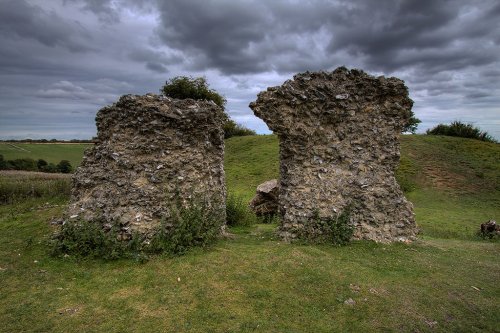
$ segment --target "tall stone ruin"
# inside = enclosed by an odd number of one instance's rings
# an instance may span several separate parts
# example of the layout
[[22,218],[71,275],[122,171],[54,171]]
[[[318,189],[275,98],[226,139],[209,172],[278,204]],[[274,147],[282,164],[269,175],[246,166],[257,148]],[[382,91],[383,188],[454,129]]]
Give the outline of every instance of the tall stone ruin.
[[211,101],[185,100],[178,100],[151,94],[143,96],[131,95],[122,96],[116,103],[99,111],[96,117],[98,136],[96,145],[86,152],[82,163],[74,174],[71,201],[67,214],[70,219],[81,219],[118,227],[122,235],[129,236],[134,232],[146,234],[158,226],[162,218],[168,216],[173,206],[179,203],[188,205],[193,200],[203,200],[216,209],[220,209],[221,216],[225,216],[225,180],[223,164],[224,148],[223,129],[224,111]]
[[315,215],[322,219],[335,217],[348,208],[350,223],[355,226],[354,238],[385,242],[410,240],[415,238],[417,230],[411,203],[406,200],[395,178],[395,171],[398,166],[400,154],[399,135],[411,116],[412,101],[408,96],[408,90],[403,81],[396,78],[373,77],[360,70],[351,70],[341,67],[332,72],[301,73],[278,87],[272,87],[259,94],[257,100],[249,105],[256,115],[265,121],[271,130],[280,137],[280,183],[279,206],[281,218],[280,234],[287,239],[294,238],[306,232],[321,234],[322,230],[310,230],[305,227]]

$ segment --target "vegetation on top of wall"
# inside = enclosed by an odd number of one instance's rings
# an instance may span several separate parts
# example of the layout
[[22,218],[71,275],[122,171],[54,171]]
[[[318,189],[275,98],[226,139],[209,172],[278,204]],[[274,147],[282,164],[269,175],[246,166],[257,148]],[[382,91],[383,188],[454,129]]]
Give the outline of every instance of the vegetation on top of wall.
[[[166,81],[165,85],[159,91],[170,98],[183,99],[208,100],[212,101],[223,109],[224,109],[227,101],[224,96],[220,94],[216,91],[210,88],[205,77],[200,77],[196,78],[184,76],[177,76]],[[251,130],[232,120],[226,114],[226,118],[224,126],[224,138],[229,138],[235,136],[241,136],[256,135],[255,131]]]
[[487,142],[497,142],[494,138],[485,131],[483,131],[477,127],[476,127],[471,124],[464,123],[460,121],[453,121],[450,125],[440,124],[431,129],[426,130],[426,134],[431,135],[440,135],[460,137],[467,138],[475,139]]
[[224,109],[227,101],[226,101],[225,97],[209,87],[205,77],[200,77],[196,78],[184,76],[177,76],[166,81],[165,85],[161,88],[160,92],[169,97],[179,99],[211,100],[212,101],[219,106]]

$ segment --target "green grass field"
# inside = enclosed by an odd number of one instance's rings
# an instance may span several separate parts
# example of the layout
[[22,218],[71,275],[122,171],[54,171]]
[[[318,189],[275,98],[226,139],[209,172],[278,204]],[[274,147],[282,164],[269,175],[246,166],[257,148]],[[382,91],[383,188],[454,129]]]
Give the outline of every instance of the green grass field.
[[54,143],[40,144],[12,143],[0,142],[0,155],[3,155],[5,160],[11,160],[21,158],[31,158],[35,160],[43,159],[49,163],[57,164],[63,159],[69,160],[72,166],[75,167],[79,165],[82,159],[84,150],[92,146],[91,144],[73,144],[67,143],[61,144]]
[[[59,259],[48,256],[45,242],[54,228],[48,221],[61,214],[68,200],[57,196],[28,199],[12,204],[0,205],[0,332],[357,332],[499,332],[500,310],[500,242],[482,240],[474,235],[480,223],[490,218],[500,220],[500,145],[465,139],[416,135],[402,137],[402,162],[397,176],[409,191],[406,196],[414,203],[417,221],[422,230],[420,240],[409,245],[399,244],[386,245],[369,242],[353,242],[344,247],[317,245],[286,244],[273,236],[274,225],[264,224],[230,228],[235,237],[222,240],[206,251],[196,249],[181,257],[157,256],[142,264],[133,260],[105,262],[98,260],[80,260],[70,257]],[[278,175],[278,144],[275,136],[229,138],[226,143],[226,172],[228,191],[250,199],[259,183]],[[355,304],[344,304],[351,298]],[[63,153],[57,159],[67,158]]]

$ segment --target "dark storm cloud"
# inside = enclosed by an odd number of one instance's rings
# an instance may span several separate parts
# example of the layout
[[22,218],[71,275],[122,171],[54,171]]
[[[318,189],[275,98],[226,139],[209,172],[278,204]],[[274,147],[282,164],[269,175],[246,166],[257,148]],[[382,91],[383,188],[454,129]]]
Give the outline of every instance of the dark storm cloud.
[[77,25],[71,23],[52,12],[48,12],[38,6],[32,5],[23,0],[5,0],[1,3],[0,18],[0,33],[4,38],[13,39],[27,39],[34,40],[48,47],[61,46],[73,52],[80,52],[87,51],[91,49],[88,45],[89,37],[83,28]]
[[[228,74],[252,73],[273,70],[282,71],[281,66],[277,66],[275,60],[289,56],[295,56],[300,59],[312,50],[300,42],[301,38],[309,40],[312,34],[320,32],[324,22],[340,16],[334,11],[338,8],[325,1],[317,2],[327,8],[322,8],[311,2],[298,3],[294,5],[281,1],[274,2],[252,1],[208,1],[189,0],[179,1],[159,2],[162,24],[158,29],[158,34],[163,42],[170,47],[180,49],[193,58],[198,68],[215,68]],[[311,64],[314,60],[309,56]],[[286,67],[291,64],[287,60]]]
[[346,48],[353,54],[367,57],[366,65],[374,70],[395,71],[408,66],[422,66],[433,72],[438,71],[463,68],[472,65],[478,65],[490,64],[498,60],[497,50],[488,46],[491,38],[497,34],[500,26],[497,18],[490,17],[490,11],[493,6],[491,2],[484,1],[479,13],[475,13],[476,8],[472,8],[464,5],[460,7],[460,1],[402,1],[384,2],[392,5],[385,8],[370,7],[375,5],[380,6],[379,2],[370,2],[370,6],[359,6],[354,15],[355,21],[361,23],[353,27],[337,27],[335,36],[328,50],[334,52],[339,49]]
[[387,0],[381,1],[311,0],[54,0],[0,0],[0,126],[0,137],[88,137],[95,134],[94,115],[99,108],[116,100],[120,94],[157,92],[166,79],[179,75],[206,76],[210,86],[225,95],[228,101],[227,110],[234,119],[260,132],[268,132],[265,124],[253,116],[247,104],[269,86],[278,85],[298,72],[309,70],[330,70],[342,65],[364,69],[372,74],[396,76],[405,80],[415,101],[414,110],[423,121],[422,131],[438,122],[447,122],[457,119],[472,121],[479,119],[500,138],[500,85],[500,19],[500,3],[496,0]]
[[84,0],[82,8],[91,12],[95,14],[102,21],[108,23],[115,23],[119,21],[119,15],[113,6],[111,0]]
[[270,70],[284,72],[337,66],[354,57],[368,70],[392,72],[408,66],[423,66],[432,71],[446,70],[448,65],[453,69],[474,65],[489,64],[497,60],[499,51],[486,45],[499,35],[498,4],[494,1],[479,2],[418,0],[366,1],[326,1],[318,0],[300,2],[282,1],[213,1],[190,0],[160,2],[162,26],[157,30],[161,40],[170,47],[181,49],[193,58],[199,68],[215,68],[227,74],[254,73]]
[[173,54],[168,54],[164,52],[151,49],[143,48],[132,50],[128,55],[130,59],[136,61],[145,63],[146,68],[152,71],[160,73],[164,73],[168,72],[168,65],[175,64],[182,64],[183,60],[182,56]]
[[82,10],[91,12],[103,23],[108,24],[112,24],[120,22],[120,9],[125,8],[135,11],[151,12],[156,1],[146,0],[63,0],[63,4],[73,3],[78,5]]

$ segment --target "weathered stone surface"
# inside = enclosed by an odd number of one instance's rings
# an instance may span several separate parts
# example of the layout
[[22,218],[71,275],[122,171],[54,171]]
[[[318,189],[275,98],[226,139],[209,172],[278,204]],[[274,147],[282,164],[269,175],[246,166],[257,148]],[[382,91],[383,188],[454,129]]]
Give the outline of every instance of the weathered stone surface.
[[223,110],[212,102],[189,100],[178,100],[151,94],[143,96],[131,95],[122,96],[114,105],[100,109],[96,117],[98,140],[94,147],[86,151],[83,161],[73,176],[73,182],[71,203],[66,215],[70,218],[101,222],[104,228],[108,228],[112,225],[121,227],[122,233],[129,234],[133,231],[145,233],[157,226],[162,217],[168,216],[170,209],[177,203],[188,204],[193,200],[204,200],[225,213],[225,181],[223,165],[224,140],[222,127],[224,116]]
[[250,207],[254,212],[257,216],[262,216],[271,218],[278,214],[278,207],[279,187],[278,183],[276,179],[272,179],[261,184],[257,187],[256,194],[249,204]]
[[404,125],[411,116],[412,101],[408,96],[408,91],[402,80],[395,78],[373,77],[360,70],[351,70],[341,67],[332,72],[301,73],[279,87],[272,87],[259,94],[257,101],[250,104],[256,116],[261,117],[280,138],[280,191],[279,200],[281,223],[280,229],[283,238],[294,238],[304,230],[304,226],[317,210],[321,218],[333,217],[350,207],[350,221],[356,228],[354,238],[385,242],[414,240],[417,230],[411,204],[405,198],[394,176],[400,157],[399,136]]

